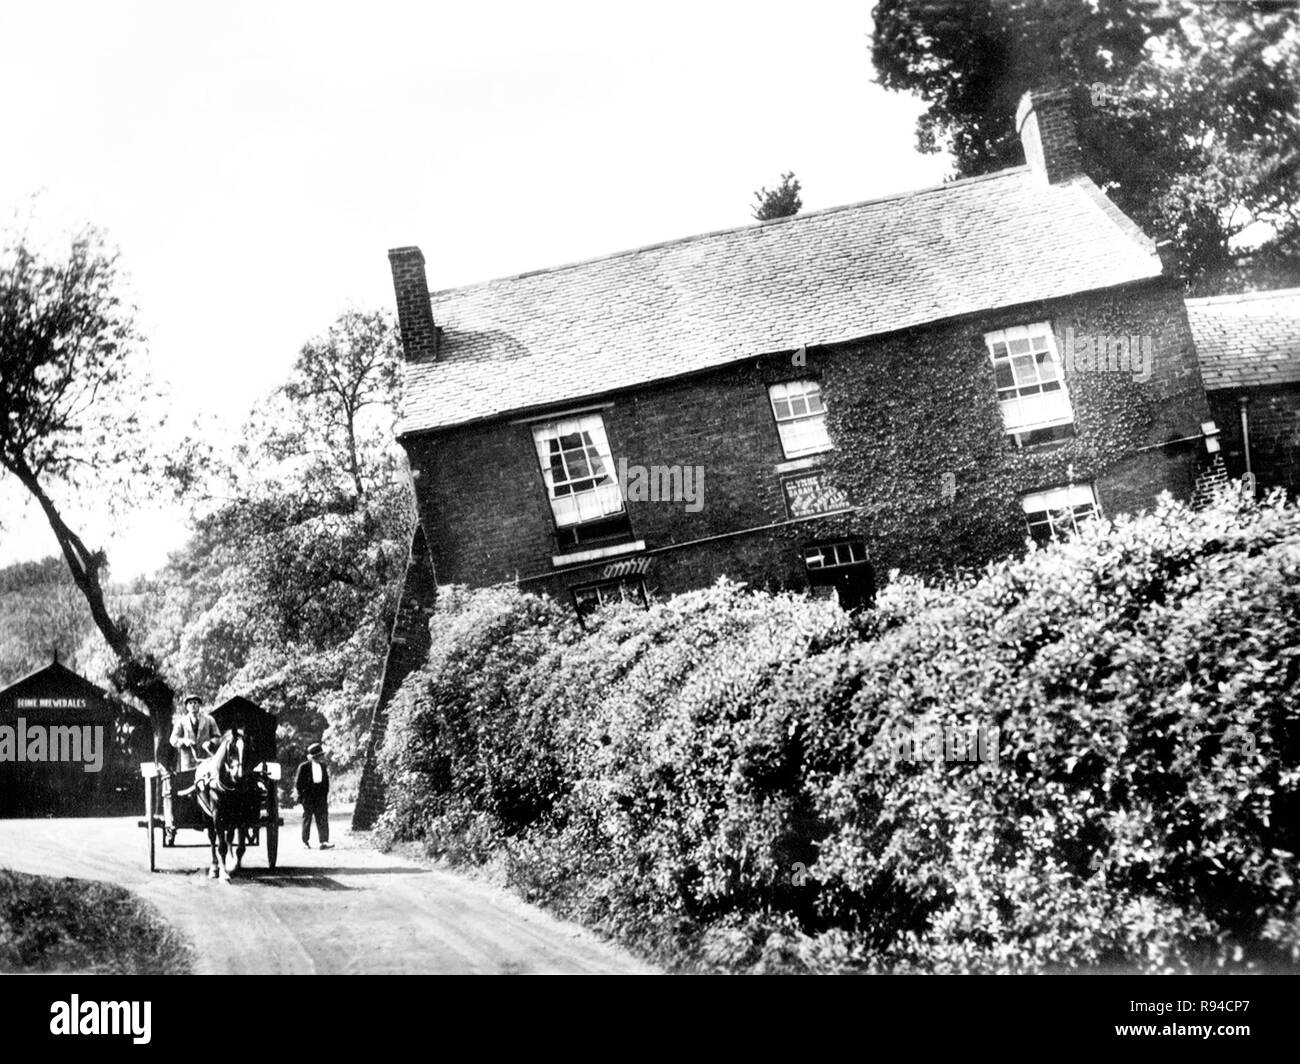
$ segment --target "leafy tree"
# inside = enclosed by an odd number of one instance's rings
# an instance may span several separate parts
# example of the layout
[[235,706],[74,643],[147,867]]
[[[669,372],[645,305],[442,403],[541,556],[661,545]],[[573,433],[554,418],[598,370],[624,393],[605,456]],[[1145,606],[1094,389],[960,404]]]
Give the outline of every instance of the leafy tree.
[[[880,0],[874,10],[872,56],[878,81],[887,88],[918,93],[928,106],[918,122],[918,147],[931,153],[946,144],[954,153],[957,176],[973,176],[1022,162],[1013,116],[1020,97],[1028,89],[1073,86],[1079,90],[1079,130],[1087,170],[1144,229],[1173,242],[1192,290],[1200,292],[1293,282],[1300,277],[1300,221],[1295,210],[1300,186],[1300,116],[1297,112],[1300,48],[1295,10],[1270,3],[1201,4],[1183,0],[1148,3],[1141,0],[953,0]],[[1087,108],[1088,96],[1101,105]]]
[[141,413],[151,388],[137,369],[138,341],[131,310],[119,297],[116,259],[93,228],[74,236],[66,257],[46,258],[21,235],[0,245],[0,470],[14,478],[38,502],[55,536],[73,580],[117,662],[112,678],[116,687],[139,698],[149,708],[157,745],[170,727],[174,694],[154,660],[138,651],[129,623],[111,614],[105,596],[107,559],[103,551],[90,549],[65,518],[52,492],[108,484],[123,488],[123,479],[149,471],[149,451]]
[[[1119,87],[1123,97],[1135,103],[1087,124],[1089,155],[1103,158],[1106,143],[1124,144],[1129,164],[1110,175],[1119,204],[1152,230],[1172,240],[1196,294],[1295,283],[1300,279],[1300,17],[1271,5],[1196,5],[1161,46]],[[1245,238],[1262,236],[1257,244]]]
[[764,187],[754,193],[756,204],[752,210],[753,217],[759,221],[764,221],[793,216],[801,210],[803,204],[800,196],[801,184],[791,171],[781,175],[781,184],[775,188],[770,190]]
[[242,693],[278,713],[291,750],[326,731],[333,755],[345,765],[359,746],[359,725],[373,705],[413,523],[410,493],[404,481],[373,484],[359,506],[348,493],[331,498],[294,494],[233,502],[200,524],[204,539],[218,544],[224,567],[217,599],[182,630],[175,660],[181,674],[223,694]]
[[1144,59],[1146,41],[1178,23],[1159,6],[1137,0],[1097,0],[1096,8],[1076,0],[879,0],[873,11],[872,61],[878,83],[891,90],[916,93],[928,106],[918,121],[917,138],[919,150],[935,153],[946,140],[955,157],[959,177],[997,170],[1024,162],[1013,118],[1021,95],[1029,89],[1108,82],[1131,71]]
[[[399,364],[397,333],[390,317],[384,313],[349,311],[342,314],[323,336],[304,345],[294,366],[292,377],[282,390],[285,397],[299,408],[300,438],[321,444],[331,465],[348,477],[358,502],[366,496],[366,482],[380,475],[373,465],[382,461],[391,432]],[[381,431],[382,437],[367,436],[363,419],[369,407],[388,411],[388,418],[370,422],[370,432]]]
[[386,315],[348,311],[323,336],[304,346],[288,381],[252,411],[239,444],[223,455],[194,440],[179,471],[194,508],[194,535],[161,572],[135,589],[129,611],[143,626],[149,650],[167,663],[173,681],[223,697],[239,693],[278,713],[284,757],[294,756],[323,733],[334,757],[344,765],[360,746],[362,726],[373,704],[413,520],[409,488],[392,451],[398,359],[395,330]]

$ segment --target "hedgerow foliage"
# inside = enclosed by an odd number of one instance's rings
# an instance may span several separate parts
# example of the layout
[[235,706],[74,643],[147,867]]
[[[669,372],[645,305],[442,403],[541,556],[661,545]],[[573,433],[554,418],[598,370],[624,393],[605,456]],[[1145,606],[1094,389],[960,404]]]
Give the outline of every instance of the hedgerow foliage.
[[0,868],[0,973],[64,973],[151,975],[186,974],[192,970],[194,954],[187,940],[163,919],[155,907],[118,885],[87,880],[32,875]]
[[[677,965],[736,970],[1036,971],[1088,967],[1160,970],[1275,966],[1300,962],[1296,880],[1300,819],[1300,512],[1277,501],[1194,513],[1170,501],[1144,517],[1095,523],[1069,542],[990,566],[978,580],[938,588],[896,578],[871,612],[849,617],[825,602],[720,584],[650,606],[609,610],[584,633],[563,606],[507,588],[444,596],[426,669],[410,677],[392,706],[381,762],[389,784],[388,839],[424,839],[432,854],[499,867],[527,895]],[[877,739],[906,727],[998,728],[997,763],[882,758]]]

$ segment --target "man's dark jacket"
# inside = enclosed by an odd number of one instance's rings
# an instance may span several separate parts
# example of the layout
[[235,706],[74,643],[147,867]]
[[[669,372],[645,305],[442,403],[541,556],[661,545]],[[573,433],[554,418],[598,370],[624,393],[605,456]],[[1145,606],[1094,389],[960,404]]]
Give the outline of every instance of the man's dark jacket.
[[322,778],[319,784],[313,782],[312,763],[309,759],[301,763],[297,769],[294,786],[301,805],[305,808],[317,808],[327,804],[329,785],[329,775],[327,767],[321,762]]

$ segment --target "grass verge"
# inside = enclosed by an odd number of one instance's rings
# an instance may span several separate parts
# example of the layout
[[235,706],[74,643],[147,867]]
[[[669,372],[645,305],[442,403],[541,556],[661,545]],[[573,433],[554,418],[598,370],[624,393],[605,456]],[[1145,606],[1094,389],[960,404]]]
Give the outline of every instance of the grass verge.
[[187,974],[192,970],[192,953],[185,939],[162,919],[155,908],[129,891],[115,885],[93,881],[32,875],[0,868],[0,973]]

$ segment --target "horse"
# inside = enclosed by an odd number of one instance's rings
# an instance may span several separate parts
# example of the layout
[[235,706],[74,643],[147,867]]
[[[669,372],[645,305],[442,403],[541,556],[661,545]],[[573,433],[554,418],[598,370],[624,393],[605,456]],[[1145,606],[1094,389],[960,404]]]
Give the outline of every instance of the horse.
[[231,848],[235,850],[235,873],[240,871],[246,847],[243,825],[257,822],[263,797],[253,770],[257,762],[250,737],[243,728],[234,728],[224,734],[211,758],[202,763],[196,774],[195,785],[197,802],[207,821],[211,852],[211,866],[207,875],[229,882],[230,874],[227,864]]

